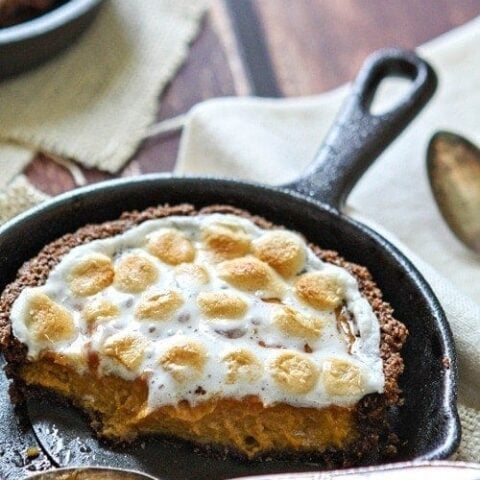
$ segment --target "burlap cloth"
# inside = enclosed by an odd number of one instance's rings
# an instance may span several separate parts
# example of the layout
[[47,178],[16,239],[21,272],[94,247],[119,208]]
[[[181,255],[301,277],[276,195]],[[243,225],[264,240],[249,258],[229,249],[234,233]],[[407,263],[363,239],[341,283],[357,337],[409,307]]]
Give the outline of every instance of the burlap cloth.
[[[459,355],[460,378],[460,412],[463,429],[461,448],[454,458],[480,462],[480,307],[480,260],[465,250],[448,231],[437,211],[429,190],[425,169],[425,150],[428,140],[434,131],[441,128],[457,130],[476,141],[480,142],[480,49],[480,18],[469,24],[422,47],[420,51],[435,67],[439,75],[440,87],[437,96],[415,122],[376,163],[363,178],[347,202],[349,213],[372,226],[400,248],[420,270],[431,285],[444,307],[453,330]],[[348,87],[342,88],[313,98],[284,100],[238,99],[222,99],[205,102],[195,107],[187,117],[177,167],[179,173],[205,173],[263,181],[272,184],[285,182],[295,177],[313,156],[320,140],[330,126]],[[3,219],[42,199],[42,195],[23,179],[17,179],[0,198],[0,210]],[[113,142],[104,152],[118,159]],[[11,132],[16,130],[12,119],[8,117]],[[121,140],[119,150],[126,148]],[[45,127],[45,134],[49,135],[49,128]]]
[[70,158],[90,167],[95,167],[112,172],[117,171],[135,151],[150,125],[154,122],[158,106],[158,96],[186,57],[188,45],[198,30],[201,17],[209,0],[107,0],[93,24],[78,41],[58,57],[33,71],[0,84],[0,167],[4,174],[0,183],[9,180],[21,170],[32,154],[26,149],[13,149],[8,143],[13,142],[29,149],[47,152],[59,157]]

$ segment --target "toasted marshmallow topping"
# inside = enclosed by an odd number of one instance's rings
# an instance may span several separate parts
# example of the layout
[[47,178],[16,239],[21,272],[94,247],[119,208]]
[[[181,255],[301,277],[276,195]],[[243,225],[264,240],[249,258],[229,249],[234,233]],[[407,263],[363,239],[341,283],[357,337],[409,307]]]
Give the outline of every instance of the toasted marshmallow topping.
[[[281,402],[297,406],[318,408],[331,405],[353,405],[366,394],[384,391],[383,367],[379,349],[380,335],[379,323],[370,305],[360,292],[355,278],[344,269],[319,260],[300,235],[284,230],[263,230],[247,219],[224,213],[189,217],[170,217],[145,222],[117,236],[92,242],[73,248],[52,271],[43,286],[24,289],[11,309],[13,335],[28,347],[28,359],[35,360],[48,352],[81,374],[89,369],[98,375],[115,375],[130,381],[140,377],[148,384],[150,409],[187,400],[192,404],[215,397],[234,398],[256,395],[266,406]],[[93,365],[88,359],[97,358]]]

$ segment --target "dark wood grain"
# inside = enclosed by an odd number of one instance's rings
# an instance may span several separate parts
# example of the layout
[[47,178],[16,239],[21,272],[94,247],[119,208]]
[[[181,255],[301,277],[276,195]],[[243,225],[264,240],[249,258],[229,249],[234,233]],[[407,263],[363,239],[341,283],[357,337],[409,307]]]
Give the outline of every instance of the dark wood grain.
[[[38,154],[34,160],[28,165],[24,173],[35,186],[44,192],[50,195],[55,195],[71,189],[75,188],[76,186],[72,177],[68,170],[43,154]],[[113,177],[112,175],[95,169],[88,169],[80,167],[88,183],[93,183]]]
[[[278,0],[248,0],[253,9],[262,34],[279,91],[286,96],[315,94],[335,87],[353,78],[365,57],[375,49],[387,46],[415,47],[471,19],[480,14],[480,1],[475,0]],[[186,62],[164,93],[158,113],[158,120],[170,118],[186,112],[199,101],[214,97],[248,93],[252,91],[241,48],[235,35],[235,19],[227,16],[233,12],[225,7],[225,0],[215,0],[211,12],[207,16],[200,34],[193,44]],[[117,176],[124,176],[172,170],[178,153],[179,133],[147,138],[129,163]],[[56,194],[74,187],[72,179],[66,170],[40,154],[26,170],[27,177],[44,192]],[[88,182],[95,182],[112,176],[94,169],[82,169]]]
[[255,0],[244,0],[240,2],[237,0],[224,0],[227,6],[229,14],[232,18],[232,27],[240,48],[239,52],[246,71],[247,77],[251,85],[252,94],[262,97],[281,97],[282,93],[277,83],[276,73],[271,62],[271,56],[265,38],[266,33],[262,26]]
[[[158,116],[158,120],[170,118],[187,112],[195,104],[205,99],[236,94],[233,79],[230,71],[227,66],[226,54],[214,29],[211,18],[207,16],[204,28],[191,49],[188,60],[181,69],[178,75],[167,89],[162,100]],[[135,159],[143,173],[171,171],[174,166],[178,148],[178,134],[150,138],[143,144],[135,157]]]
[[278,82],[285,96],[316,94],[335,87],[353,78],[367,55],[379,48],[393,46],[413,48],[459,25],[480,14],[480,2],[476,0],[343,0],[339,1],[323,0],[266,0],[257,2]]

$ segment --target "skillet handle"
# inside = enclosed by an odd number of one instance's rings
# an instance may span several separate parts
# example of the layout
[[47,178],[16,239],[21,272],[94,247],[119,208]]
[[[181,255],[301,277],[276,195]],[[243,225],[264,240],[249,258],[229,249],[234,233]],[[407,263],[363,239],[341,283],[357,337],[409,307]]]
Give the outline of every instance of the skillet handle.
[[[299,192],[327,204],[340,211],[344,205],[347,197],[357,181],[373,162],[404,129],[432,97],[437,85],[437,78],[431,66],[411,51],[399,49],[385,49],[374,53],[366,60],[354,83],[352,92],[344,103],[336,120],[314,160],[297,180],[282,187]],[[370,108],[381,81],[389,76],[404,77],[410,79],[412,83],[406,96],[390,110],[380,115],[370,114]]]

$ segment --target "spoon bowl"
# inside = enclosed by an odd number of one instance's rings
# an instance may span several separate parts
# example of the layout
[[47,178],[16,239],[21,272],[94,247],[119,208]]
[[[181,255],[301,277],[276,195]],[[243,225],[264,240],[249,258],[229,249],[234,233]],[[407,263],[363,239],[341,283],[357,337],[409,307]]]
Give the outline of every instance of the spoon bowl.
[[146,474],[130,470],[110,468],[92,467],[83,467],[81,468],[63,468],[40,473],[31,476],[28,480],[158,480],[156,478]]
[[427,170],[433,194],[440,211],[449,227],[456,237],[469,248],[480,254],[480,149],[472,143],[463,137],[454,133],[439,130],[431,139],[427,153]]

